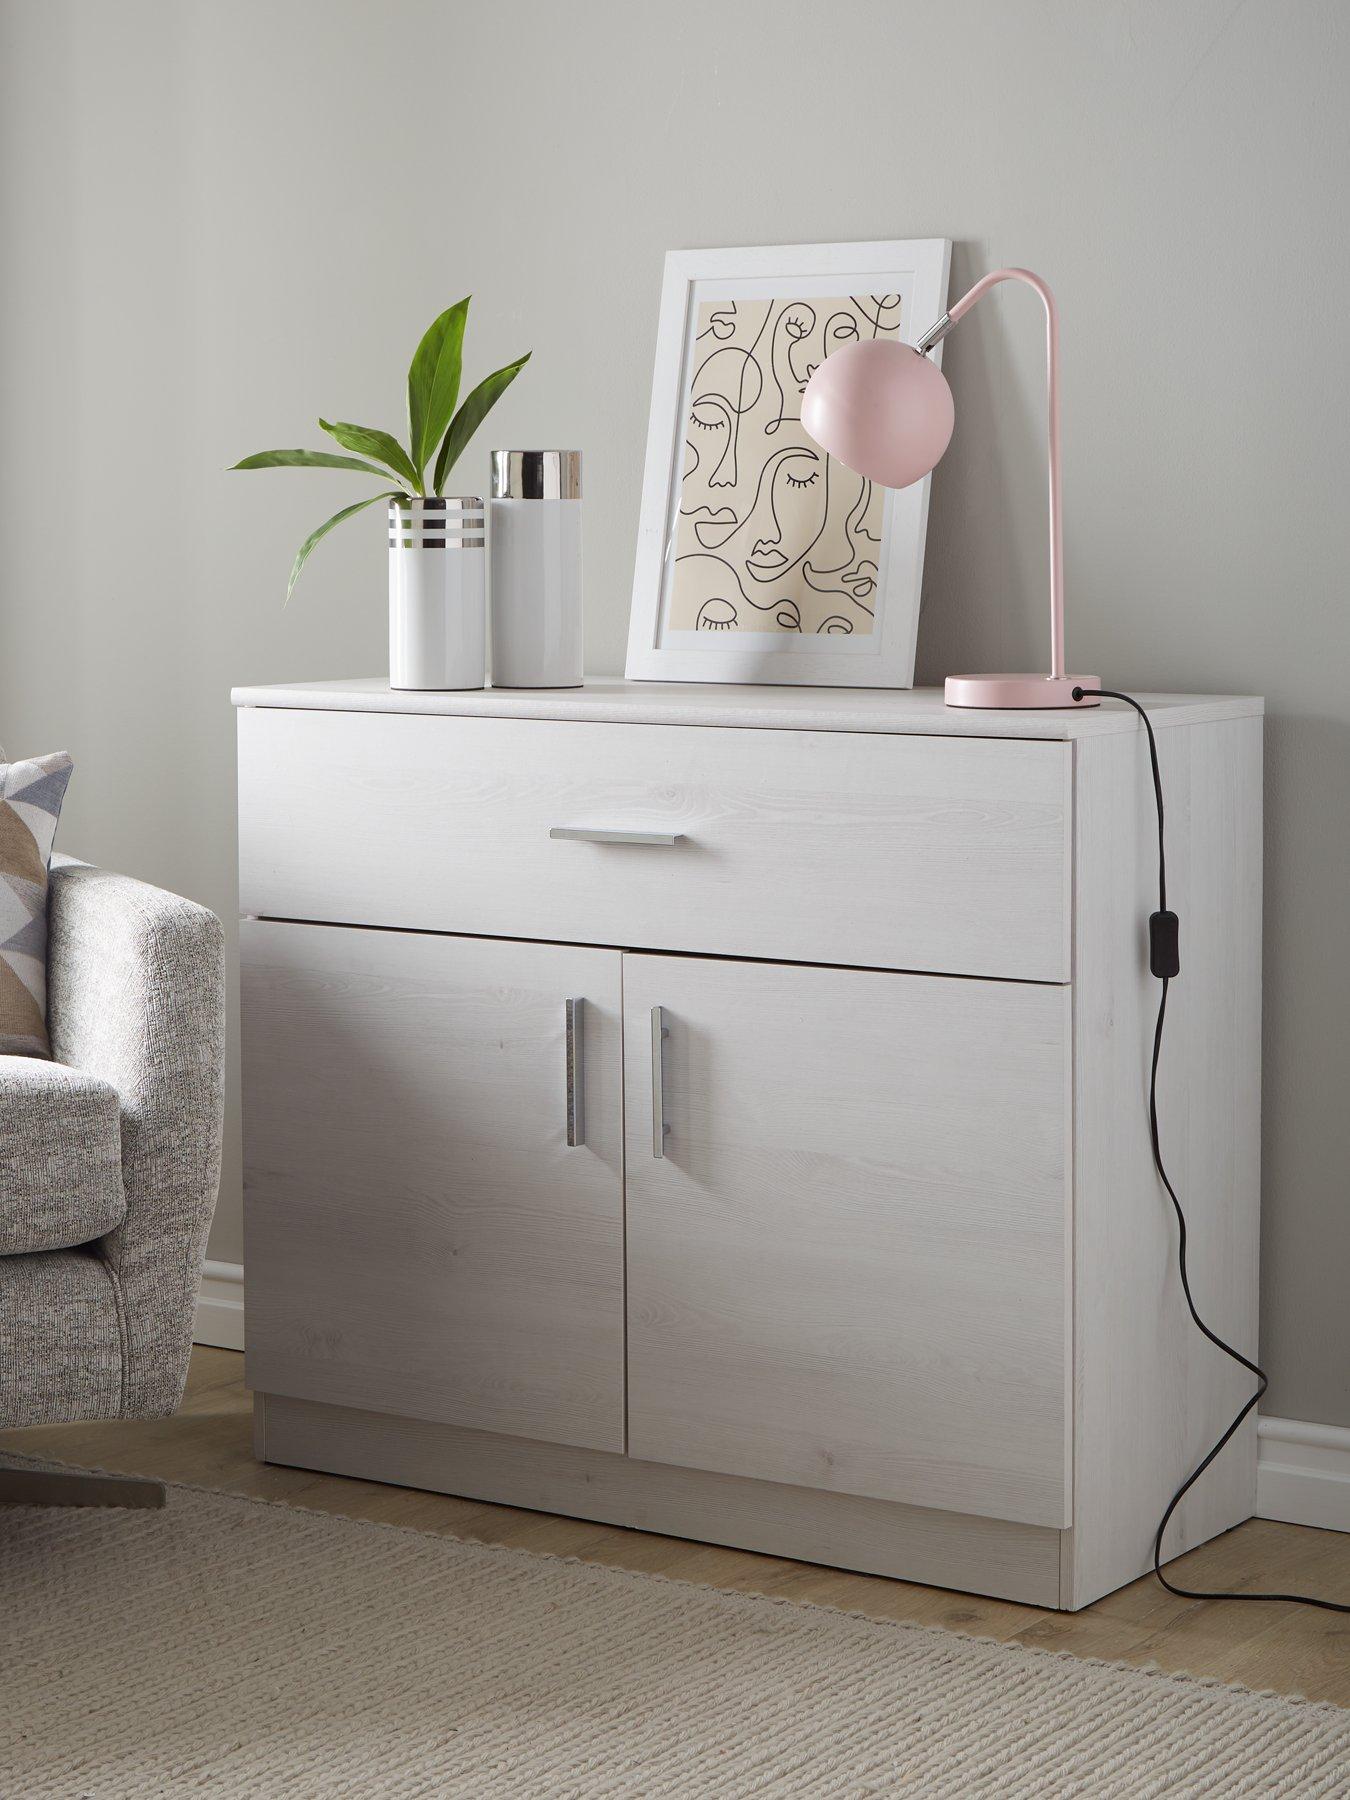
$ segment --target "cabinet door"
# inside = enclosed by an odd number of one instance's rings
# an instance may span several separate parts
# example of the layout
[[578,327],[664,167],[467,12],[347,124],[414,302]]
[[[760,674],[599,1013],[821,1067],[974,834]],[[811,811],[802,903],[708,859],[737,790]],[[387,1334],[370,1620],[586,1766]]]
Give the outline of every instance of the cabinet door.
[[[624,1449],[620,956],[613,951],[250,920],[242,926],[248,1383],[259,1390],[616,1452]],[[568,1001],[582,1002],[568,1056]],[[568,1145],[569,1111],[585,1138]]]
[[[1069,1214],[1067,989],[1053,986],[676,958],[624,957],[630,1456],[1055,1527],[1068,1523]],[[656,1007],[668,1036],[652,1035]]]

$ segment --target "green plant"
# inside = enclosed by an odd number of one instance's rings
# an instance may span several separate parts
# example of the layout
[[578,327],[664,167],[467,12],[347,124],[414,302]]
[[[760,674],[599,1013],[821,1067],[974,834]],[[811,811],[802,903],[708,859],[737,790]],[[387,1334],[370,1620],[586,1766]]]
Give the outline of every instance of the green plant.
[[381,501],[402,496],[426,496],[426,471],[434,456],[431,492],[441,497],[448,475],[485,417],[530,357],[528,353],[483,379],[459,406],[463,339],[470,301],[468,296],[440,314],[424,334],[410,365],[407,381],[408,446],[406,450],[391,433],[340,421],[318,420],[321,428],[352,456],[297,449],[267,451],[250,456],[232,466],[235,471],[282,467],[338,468],[395,480],[398,484],[340,510],[304,539],[293,563],[287,589],[287,601],[312,550],[337,524]]

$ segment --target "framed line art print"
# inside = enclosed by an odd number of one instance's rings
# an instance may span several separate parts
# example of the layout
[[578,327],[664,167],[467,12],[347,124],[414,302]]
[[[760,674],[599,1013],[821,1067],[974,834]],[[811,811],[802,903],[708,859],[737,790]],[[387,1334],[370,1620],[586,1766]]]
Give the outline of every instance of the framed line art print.
[[828,456],[803,432],[801,394],[819,362],[844,344],[875,336],[912,344],[946,310],[950,240],[922,239],[807,246],[676,251],[666,257],[626,664],[628,679],[876,687],[912,686],[930,479],[898,492],[882,489]]

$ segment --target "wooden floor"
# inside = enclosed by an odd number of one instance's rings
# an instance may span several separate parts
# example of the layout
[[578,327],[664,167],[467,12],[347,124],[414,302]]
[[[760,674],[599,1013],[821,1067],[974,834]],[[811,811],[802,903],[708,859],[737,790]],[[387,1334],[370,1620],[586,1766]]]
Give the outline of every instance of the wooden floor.
[[[1262,1603],[1182,1601],[1145,1578],[1074,1616],[549,1515],[256,1463],[251,1450],[250,1400],[242,1381],[243,1357],[233,1352],[199,1347],[194,1353],[187,1394],[179,1416],[169,1420],[34,1428],[0,1433],[0,1454],[6,1449],[287,1502],[354,1518],[382,1521],[736,1589],[813,1602],[1081,1655],[1139,1663],[1350,1705],[1350,1618],[1308,1608]],[[1186,1582],[1235,1588],[1292,1588],[1350,1601],[1350,1535],[1254,1520],[1172,1565]]]

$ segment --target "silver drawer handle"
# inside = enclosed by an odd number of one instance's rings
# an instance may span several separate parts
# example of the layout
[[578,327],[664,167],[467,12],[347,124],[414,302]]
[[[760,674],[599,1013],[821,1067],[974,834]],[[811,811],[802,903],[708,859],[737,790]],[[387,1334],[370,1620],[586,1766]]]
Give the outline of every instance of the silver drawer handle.
[[566,1143],[568,1147],[585,1146],[584,998],[569,998],[565,1003]]
[[664,1020],[664,1009],[659,1005],[651,1008],[652,1094],[652,1114],[653,1156],[659,1160],[665,1157],[664,1142],[670,1128],[664,1117],[664,1040],[670,1035]]
[[600,844],[622,844],[656,846],[673,846],[682,841],[682,834],[625,830],[573,827],[552,827],[549,832],[550,839],[586,842]]

